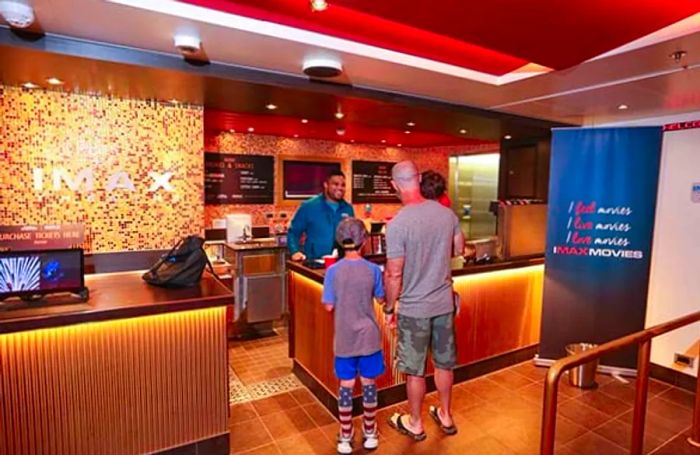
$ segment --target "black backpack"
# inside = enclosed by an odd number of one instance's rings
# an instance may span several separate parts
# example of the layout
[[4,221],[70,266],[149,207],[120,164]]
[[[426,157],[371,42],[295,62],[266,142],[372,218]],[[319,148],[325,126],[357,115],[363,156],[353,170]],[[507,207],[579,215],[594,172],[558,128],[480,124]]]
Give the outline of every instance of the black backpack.
[[204,269],[208,266],[211,272],[216,276],[203,248],[204,239],[194,235],[183,238],[165,255],[160,258],[142,277],[149,284],[168,288],[189,287],[196,285],[200,280]]

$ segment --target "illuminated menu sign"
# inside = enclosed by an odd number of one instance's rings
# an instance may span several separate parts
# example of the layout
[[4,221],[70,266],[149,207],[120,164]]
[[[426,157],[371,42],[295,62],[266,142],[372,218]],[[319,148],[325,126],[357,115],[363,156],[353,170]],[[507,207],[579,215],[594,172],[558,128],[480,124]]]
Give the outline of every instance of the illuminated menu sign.
[[205,204],[209,205],[224,204],[272,204],[274,197],[274,160],[273,156],[251,155],[239,155],[205,152],[205,171],[204,176]]
[[361,161],[352,161],[352,203],[399,203],[397,196],[391,184],[391,169],[397,163],[391,162]]
[[0,251],[18,251],[29,250],[62,249],[79,247],[85,242],[84,225],[81,223],[69,223],[65,224],[25,225],[14,225],[0,226]]

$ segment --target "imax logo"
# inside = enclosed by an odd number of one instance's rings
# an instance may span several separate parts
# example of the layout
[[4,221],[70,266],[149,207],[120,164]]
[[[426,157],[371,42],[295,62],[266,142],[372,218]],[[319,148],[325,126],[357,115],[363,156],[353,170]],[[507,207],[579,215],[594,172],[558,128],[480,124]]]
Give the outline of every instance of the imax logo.
[[[94,191],[95,185],[95,179],[94,174],[91,168],[85,168],[81,170],[75,175],[70,174],[64,169],[56,168],[52,170],[51,177],[52,184],[50,188],[54,191],[60,191],[63,185],[72,191],[77,192],[90,192]],[[129,191],[135,191],[135,187],[128,173],[124,171],[117,171],[108,178],[105,184],[105,188],[107,192],[111,192],[117,189],[123,189]],[[175,191],[170,182],[172,176],[172,172],[159,173],[150,171],[148,174],[152,180],[147,192],[155,192],[162,188],[164,190],[170,192]],[[44,171],[40,168],[33,168],[33,187],[35,191],[44,191]]]

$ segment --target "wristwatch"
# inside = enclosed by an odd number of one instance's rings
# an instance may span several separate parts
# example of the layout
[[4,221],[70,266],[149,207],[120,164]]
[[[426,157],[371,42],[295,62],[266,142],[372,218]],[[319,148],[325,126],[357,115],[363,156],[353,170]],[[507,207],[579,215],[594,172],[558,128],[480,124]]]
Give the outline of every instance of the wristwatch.
[[382,309],[385,315],[389,315],[394,314],[395,310],[395,309],[393,306],[391,309],[387,309],[387,307],[385,306],[383,306]]

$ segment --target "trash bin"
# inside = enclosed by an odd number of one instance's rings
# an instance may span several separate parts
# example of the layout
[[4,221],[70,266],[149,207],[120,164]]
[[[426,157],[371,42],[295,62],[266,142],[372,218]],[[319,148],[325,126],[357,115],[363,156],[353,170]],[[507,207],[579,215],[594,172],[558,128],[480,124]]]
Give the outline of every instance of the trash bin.
[[[591,388],[596,387],[595,377],[598,364],[598,358],[574,368],[568,371],[570,385],[581,388]],[[597,347],[597,344],[585,343],[574,343],[566,346],[567,355],[574,355]]]

